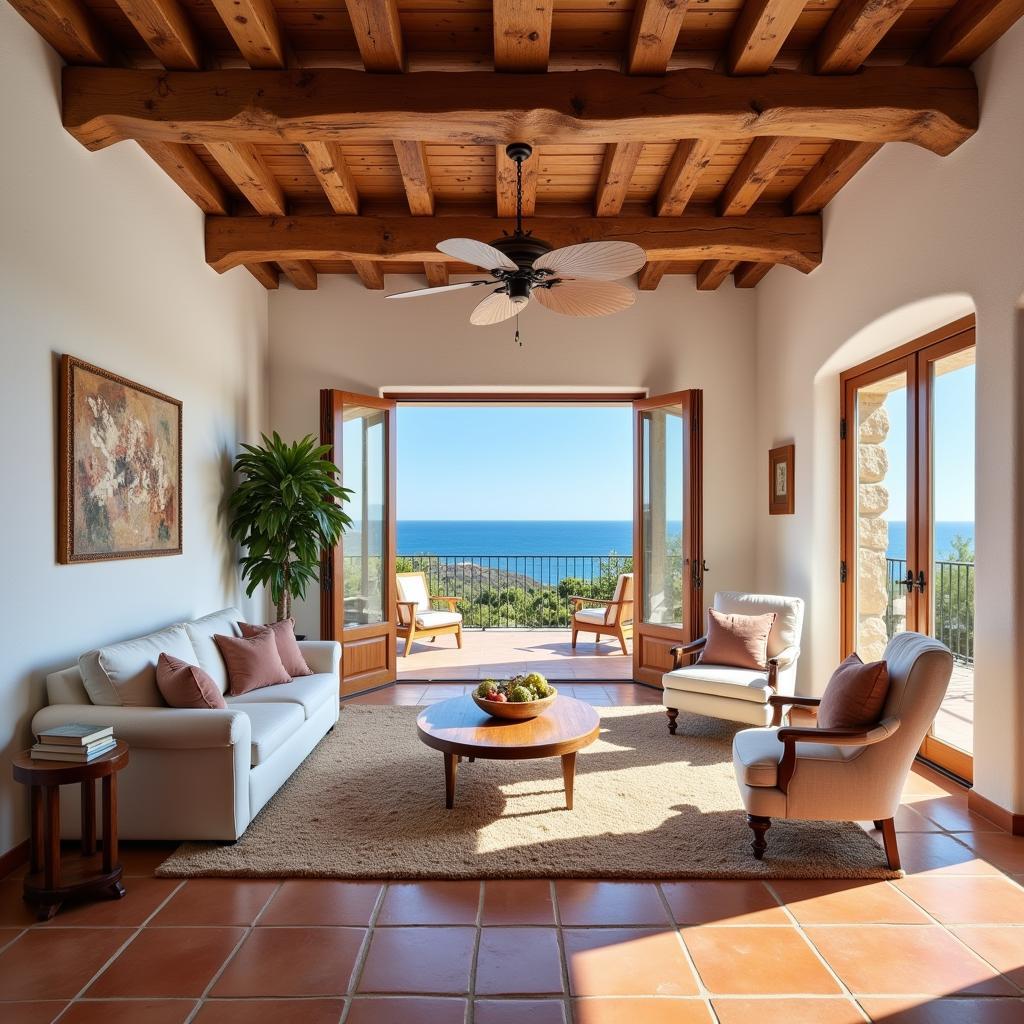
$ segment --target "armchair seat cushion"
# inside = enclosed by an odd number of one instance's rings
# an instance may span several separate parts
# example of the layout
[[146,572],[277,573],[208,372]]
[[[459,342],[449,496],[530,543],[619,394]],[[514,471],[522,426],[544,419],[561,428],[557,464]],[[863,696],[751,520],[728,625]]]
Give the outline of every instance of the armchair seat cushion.
[[766,704],[772,691],[768,684],[767,674],[763,671],[702,664],[695,665],[675,670],[664,675],[662,680],[664,688],[743,700]]
[[574,618],[579,622],[605,625],[606,617],[606,607],[582,608],[574,613]]
[[452,612],[432,611],[419,611],[416,616],[416,628],[421,629],[427,629],[455,625],[462,622],[461,614]]
[[302,707],[295,703],[251,703],[246,705],[234,704],[231,710],[242,710],[250,720],[251,734],[251,767],[255,767],[266,762],[282,744],[286,742],[303,724],[305,719]]
[[310,719],[329,699],[337,702],[339,695],[339,686],[337,674],[318,673],[296,678],[288,682],[247,692],[241,695],[226,698],[227,705],[233,709],[247,711],[253,704],[294,704],[301,707],[305,719]]
[[[773,787],[777,784],[779,764],[784,751],[784,744],[777,739],[777,727],[745,729],[734,736],[733,759],[737,780],[742,784],[753,787]],[[797,743],[797,757],[805,762],[816,761],[848,761],[858,756],[864,748],[814,743]]]

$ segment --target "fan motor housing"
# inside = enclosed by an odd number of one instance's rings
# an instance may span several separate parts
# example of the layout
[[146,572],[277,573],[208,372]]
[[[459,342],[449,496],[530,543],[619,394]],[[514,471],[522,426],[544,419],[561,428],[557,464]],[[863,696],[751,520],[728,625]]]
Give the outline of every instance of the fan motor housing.
[[522,270],[530,270],[535,260],[551,250],[551,245],[537,238],[524,236],[507,236],[492,242],[491,245],[509,258]]

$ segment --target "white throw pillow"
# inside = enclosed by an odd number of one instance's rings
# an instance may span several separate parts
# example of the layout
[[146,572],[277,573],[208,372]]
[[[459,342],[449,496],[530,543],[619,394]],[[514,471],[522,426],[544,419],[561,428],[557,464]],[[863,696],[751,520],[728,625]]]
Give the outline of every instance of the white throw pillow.
[[222,656],[213,638],[215,634],[237,637],[242,636],[237,623],[246,619],[237,608],[231,607],[212,613],[190,622],[185,623],[185,629],[195,651],[195,661],[214,681],[222,693],[228,692],[228,673]]

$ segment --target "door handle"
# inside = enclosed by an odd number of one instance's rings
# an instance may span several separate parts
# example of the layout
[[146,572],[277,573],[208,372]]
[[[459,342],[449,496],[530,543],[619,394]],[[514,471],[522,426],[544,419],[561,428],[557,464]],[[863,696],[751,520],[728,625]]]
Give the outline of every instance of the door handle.
[[912,593],[915,586],[915,578],[912,570],[908,569],[907,572],[906,578],[902,578],[896,581],[897,585],[901,585],[907,588],[908,593]]
[[710,570],[706,560],[702,560],[702,574],[707,574]]
[[920,593],[924,593],[926,585],[926,577],[923,570],[919,571],[917,579],[917,586]]

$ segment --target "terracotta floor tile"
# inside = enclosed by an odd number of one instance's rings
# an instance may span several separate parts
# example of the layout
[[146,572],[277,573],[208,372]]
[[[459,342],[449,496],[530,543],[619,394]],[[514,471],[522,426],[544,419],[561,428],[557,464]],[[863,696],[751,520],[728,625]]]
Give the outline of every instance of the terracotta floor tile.
[[412,928],[377,928],[373,934],[369,951],[359,982],[358,991],[362,993],[392,993],[461,994],[468,992],[472,958],[476,937],[476,929],[465,927],[416,927]]
[[950,796],[937,797],[911,798],[910,805],[915,812],[929,819],[948,832],[990,832],[1001,833],[999,826],[985,818],[970,811],[963,800]]
[[191,879],[181,888],[153,919],[153,926],[189,925],[250,926],[281,884],[275,880],[221,879]]
[[482,925],[549,925],[554,924],[554,909],[550,883],[545,880],[489,880],[484,883]]
[[540,928],[493,927],[482,929],[476,963],[475,992],[481,995],[536,995],[560,994],[564,992],[560,952],[555,929]]
[[61,1019],[61,1024],[183,1024],[196,1006],[195,1000],[189,999],[171,1000],[131,1000],[87,1001],[73,1003]]
[[132,929],[120,928],[88,929],[37,928],[26,932],[0,954],[0,993],[8,1000],[21,1000],[73,998],[91,978],[132,934]]
[[63,1010],[67,1003],[63,1001],[40,1001],[36,1002],[6,1002],[0,1003],[4,1024],[51,1024]]
[[872,1020],[889,1024],[1019,1024],[1024,1017],[1024,1002],[1012,999],[929,999],[925,997],[910,997],[899,999],[872,998],[859,1001]]
[[15,927],[13,928],[0,928],[0,951],[20,936],[25,929]]
[[951,929],[955,935],[1024,991],[1024,928],[1010,926],[967,926]]
[[36,913],[32,908],[23,898],[23,883],[21,879],[9,878],[0,883],[0,927],[27,927],[36,923],[37,919]]
[[355,964],[366,934],[363,928],[266,928],[253,930],[226,968],[211,992],[214,997],[305,996],[337,996],[347,993]]
[[587,928],[563,930],[563,935],[571,994],[578,996],[601,995],[615,996],[636,995],[683,996],[698,994],[697,984],[676,932],[672,930]]
[[735,995],[834,994],[841,990],[798,931],[791,927],[741,927],[731,928],[700,926],[683,930],[683,938],[705,987],[713,994]]
[[710,1024],[712,1017],[704,1001],[696,999],[614,998],[574,999],[573,1004],[574,1024]]
[[480,897],[480,883],[475,881],[421,881],[423,882],[389,883],[377,921],[377,925],[402,925],[425,924],[443,925],[474,924],[477,919]]
[[344,1001],[340,999],[271,999],[265,1000],[251,999],[219,1000],[215,999],[205,1002],[192,1024],[338,1024],[344,1009]]
[[560,921],[563,926],[662,925],[670,921],[656,884],[648,882],[623,882],[575,880],[561,880],[556,883],[556,896]]
[[945,930],[937,926],[898,926],[881,925],[869,927],[845,926],[808,926],[806,932],[826,961],[854,994],[889,994],[921,993],[937,995],[1013,995],[1017,993],[994,969],[966,950]]
[[776,899],[764,884],[758,881],[731,880],[725,881],[695,880],[661,884],[661,888],[670,906],[673,918],[681,925],[706,924],[788,924],[789,920]]
[[902,833],[897,837],[903,868],[908,875],[928,873],[957,874],[962,875],[997,874],[998,870],[985,860],[977,853],[964,845],[972,836],[960,833],[959,838],[943,833]]
[[560,1000],[549,999],[545,1000],[475,1000],[474,1005],[474,1024],[551,1024],[566,1024],[565,1004]]
[[[124,870],[124,877],[152,877],[157,867],[173,853],[179,844],[175,842],[124,841],[119,844],[119,854]],[[126,890],[129,885],[125,882]]]
[[989,862],[1001,871],[1012,874],[1024,873],[1024,837],[1011,835],[1005,832],[993,833],[983,833],[979,832],[959,837],[980,857]]
[[455,998],[394,997],[386,998],[357,998],[353,1001],[345,1024],[464,1024],[467,1006],[466,1000]]
[[1024,925],[1024,889],[1004,877],[950,877],[917,876],[900,879],[896,886],[943,924],[1005,924]]
[[770,884],[800,924],[854,924],[858,923],[927,924],[930,920],[912,901],[886,882],[863,882],[828,880],[779,880]]
[[366,927],[383,886],[377,882],[356,882],[321,879],[295,879],[285,881],[259,919],[259,926],[287,925],[296,926],[345,926]]
[[794,998],[772,999],[743,998],[739,999],[713,999],[712,1003],[720,1024],[814,1024],[863,1024],[863,1016],[855,1003],[850,999],[827,998]]
[[45,927],[77,926],[100,927],[116,926],[135,927],[142,925],[175,890],[181,883],[176,880],[157,879],[148,877],[134,877],[124,880],[125,896],[119,899],[104,898],[65,904],[58,913]]
[[238,928],[148,928],[143,930],[86,992],[89,998],[129,997],[199,997],[232,951],[244,932]]

